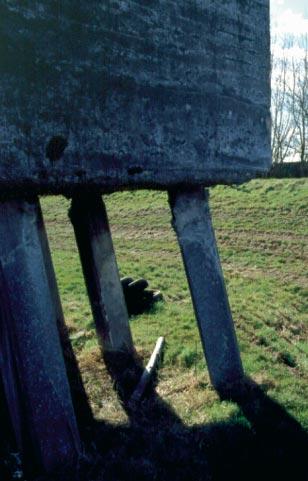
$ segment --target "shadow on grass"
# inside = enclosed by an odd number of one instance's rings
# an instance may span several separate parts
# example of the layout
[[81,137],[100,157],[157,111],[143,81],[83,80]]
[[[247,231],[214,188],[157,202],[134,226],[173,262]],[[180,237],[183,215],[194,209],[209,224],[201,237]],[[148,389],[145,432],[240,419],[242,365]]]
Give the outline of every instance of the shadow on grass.
[[40,478],[40,481],[65,481],[69,480],[84,481],[201,481],[282,480],[307,481],[308,436],[298,422],[287,413],[285,409],[267,396],[257,384],[247,378],[222,397],[236,403],[248,421],[246,426],[234,417],[225,422],[187,427],[166,402],[157,395],[153,386],[149,389],[141,403],[134,410],[129,405],[128,401],[142,368],[138,360],[124,358],[115,360],[109,357],[106,362],[123,406],[129,416],[130,424],[122,426],[112,426],[98,421],[91,429],[91,442],[87,448],[87,457],[81,461],[79,467],[74,471],[60,473],[52,477]]

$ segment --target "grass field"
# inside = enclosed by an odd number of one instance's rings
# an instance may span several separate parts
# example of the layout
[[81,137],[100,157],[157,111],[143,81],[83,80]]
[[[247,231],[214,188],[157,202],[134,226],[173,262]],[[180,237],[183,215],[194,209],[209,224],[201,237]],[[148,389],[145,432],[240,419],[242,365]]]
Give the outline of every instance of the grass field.
[[[238,187],[218,187],[211,189],[211,207],[218,245],[244,366],[246,373],[259,384],[266,395],[275,401],[304,428],[308,427],[307,245],[308,227],[308,179],[282,180],[269,179],[253,181]],[[251,422],[238,404],[220,400],[210,385],[179,251],[170,223],[170,211],[165,193],[140,191],[113,194],[105,198],[121,275],[148,279],[151,288],[162,290],[164,298],[151,312],[131,318],[131,328],[138,353],[146,362],[152,351],[157,337],[163,335],[166,339],[164,361],[159,372],[157,392],[185,429],[193,429],[197,426],[234,426],[238,429],[253,429]],[[72,228],[67,217],[69,202],[62,198],[49,197],[41,200],[66,319],[73,345],[77,354],[85,385],[96,417],[115,426],[127,426],[128,418],[117,398],[102,361],[83,280]],[[153,477],[138,477],[134,479],[157,479]]]

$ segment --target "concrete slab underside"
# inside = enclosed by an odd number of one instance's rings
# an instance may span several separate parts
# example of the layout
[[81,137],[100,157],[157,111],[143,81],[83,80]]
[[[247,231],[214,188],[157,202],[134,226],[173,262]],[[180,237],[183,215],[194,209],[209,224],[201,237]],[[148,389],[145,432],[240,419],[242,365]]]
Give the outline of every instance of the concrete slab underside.
[[268,0],[231,0],[227,2],[172,0],[162,1],[127,0],[75,2],[64,0],[56,4],[51,0],[32,2],[6,1],[0,0],[0,24],[0,185],[2,193],[15,192],[65,193],[82,185],[102,191],[145,187],[164,188],[183,183],[204,184],[240,182],[267,170],[270,162],[270,140],[269,117],[270,93],[269,4]]

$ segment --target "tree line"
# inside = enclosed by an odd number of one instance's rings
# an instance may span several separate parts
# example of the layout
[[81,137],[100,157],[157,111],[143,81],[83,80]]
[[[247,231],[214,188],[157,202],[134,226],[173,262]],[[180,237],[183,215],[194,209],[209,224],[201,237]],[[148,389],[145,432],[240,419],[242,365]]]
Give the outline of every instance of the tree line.
[[308,34],[297,38],[289,36],[274,40],[272,52],[272,103],[271,107],[272,113],[272,156],[274,164],[292,160],[298,160],[302,162],[308,162]]

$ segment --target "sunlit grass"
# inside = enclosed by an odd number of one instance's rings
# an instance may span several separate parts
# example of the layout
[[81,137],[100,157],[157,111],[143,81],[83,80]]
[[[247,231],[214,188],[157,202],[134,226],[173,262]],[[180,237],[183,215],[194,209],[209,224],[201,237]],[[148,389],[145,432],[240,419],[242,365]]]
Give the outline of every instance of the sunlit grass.
[[[218,245],[245,369],[273,398],[277,400],[304,425],[308,426],[307,305],[307,265],[308,183],[307,179],[289,180],[271,180],[254,181],[239,187],[218,187],[211,189],[211,204]],[[221,403],[210,385],[179,251],[170,223],[171,216],[165,192],[119,192],[105,197],[121,275],[128,275],[134,278],[145,277],[153,288],[161,289],[165,301],[157,305],[152,312],[131,319],[131,326],[136,347],[143,358],[148,359],[158,336],[166,336],[166,346],[163,366],[160,371],[158,393],[172,405],[180,417],[188,424],[203,423],[232,417],[241,420],[241,415],[233,403]],[[118,404],[101,359],[72,229],[67,216],[69,201],[63,198],[50,197],[41,199],[66,319],[95,413],[100,418],[107,418],[113,422],[121,422],[126,417]]]

